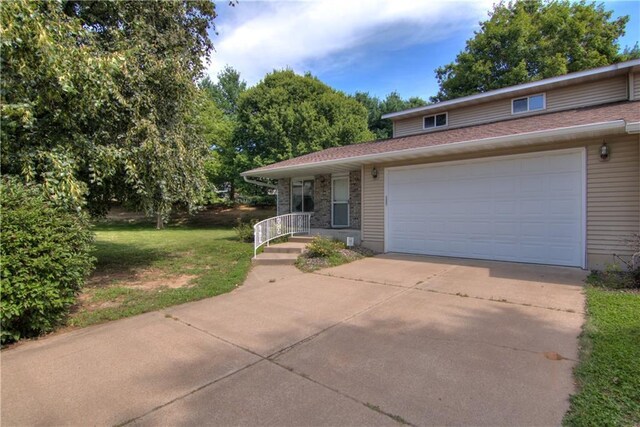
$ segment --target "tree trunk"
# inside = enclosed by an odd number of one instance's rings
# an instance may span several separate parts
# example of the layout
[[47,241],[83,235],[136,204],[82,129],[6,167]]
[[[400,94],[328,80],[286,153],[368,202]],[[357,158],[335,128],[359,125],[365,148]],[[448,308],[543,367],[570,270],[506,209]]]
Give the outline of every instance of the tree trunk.
[[156,218],[156,228],[159,230],[164,228],[164,225],[161,213],[157,213]]
[[235,199],[235,187],[233,182],[230,183],[229,195],[229,199],[232,203]]

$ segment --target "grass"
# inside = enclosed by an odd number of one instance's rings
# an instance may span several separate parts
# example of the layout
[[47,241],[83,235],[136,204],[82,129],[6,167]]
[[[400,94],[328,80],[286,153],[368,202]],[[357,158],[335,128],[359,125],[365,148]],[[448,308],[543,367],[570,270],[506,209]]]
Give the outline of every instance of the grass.
[[575,371],[579,392],[571,398],[571,407],[563,422],[567,426],[632,426],[640,424],[640,292],[615,290],[601,288],[598,277],[592,276],[586,289],[587,305],[587,320],[581,338],[581,352],[580,363]]
[[70,316],[68,325],[81,327],[134,315],[225,293],[242,284],[249,268],[252,254],[252,244],[238,241],[231,227],[201,227],[185,225],[169,227],[163,230],[155,230],[150,223],[105,222],[95,226],[96,240],[94,255],[97,259],[96,270],[79,298],[80,302]]

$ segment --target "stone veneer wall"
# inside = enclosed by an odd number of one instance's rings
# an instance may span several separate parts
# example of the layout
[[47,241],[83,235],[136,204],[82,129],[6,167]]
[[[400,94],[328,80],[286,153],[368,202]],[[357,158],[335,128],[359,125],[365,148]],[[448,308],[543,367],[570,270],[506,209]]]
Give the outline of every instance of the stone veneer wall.
[[291,199],[290,195],[291,187],[291,180],[288,178],[278,179],[277,188],[278,195],[277,202],[277,215],[281,215],[285,214],[290,213],[290,203]]
[[[314,179],[314,210],[311,220],[311,228],[331,228],[331,174],[325,174],[323,175],[316,175]],[[349,172],[349,199],[350,228],[355,229],[359,229],[361,225],[361,170]],[[279,179],[277,185],[278,197],[277,214],[280,215],[290,213],[291,189],[291,178]]]
[[349,228],[356,229],[360,229],[361,225],[360,216],[361,218],[361,170],[351,171],[349,175],[349,206],[350,224]]
[[325,175],[316,175],[314,182],[314,211],[311,217],[311,228],[331,228],[331,177],[330,173]]

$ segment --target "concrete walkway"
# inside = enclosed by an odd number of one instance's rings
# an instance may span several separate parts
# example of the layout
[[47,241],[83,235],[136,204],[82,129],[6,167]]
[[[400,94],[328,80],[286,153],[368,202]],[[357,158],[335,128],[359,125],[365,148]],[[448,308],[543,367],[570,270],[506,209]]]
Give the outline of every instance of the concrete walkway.
[[582,271],[576,269],[438,258],[386,255],[311,274],[303,274],[289,266],[256,266],[243,286],[229,294],[39,340],[2,352],[2,425],[48,424],[99,425],[141,424],[146,425],[398,425],[558,425],[568,406],[568,397],[573,391],[572,369],[577,357],[577,339],[583,320]]

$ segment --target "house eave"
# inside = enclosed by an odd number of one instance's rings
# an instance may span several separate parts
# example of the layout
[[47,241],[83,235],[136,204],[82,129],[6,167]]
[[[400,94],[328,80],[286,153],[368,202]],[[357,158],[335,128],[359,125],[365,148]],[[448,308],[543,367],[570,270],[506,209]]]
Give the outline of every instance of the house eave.
[[[588,124],[510,135],[457,142],[453,143],[408,149],[326,160],[303,164],[275,167],[265,170],[253,170],[242,172],[241,176],[266,178],[275,179],[306,175],[342,172],[359,169],[363,164],[397,161],[440,155],[476,152],[506,148],[550,144],[568,141],[629,133],[635,128],[630,129],[624,119],[605,122]],[[638,125],[636,122],[629,125]]]

